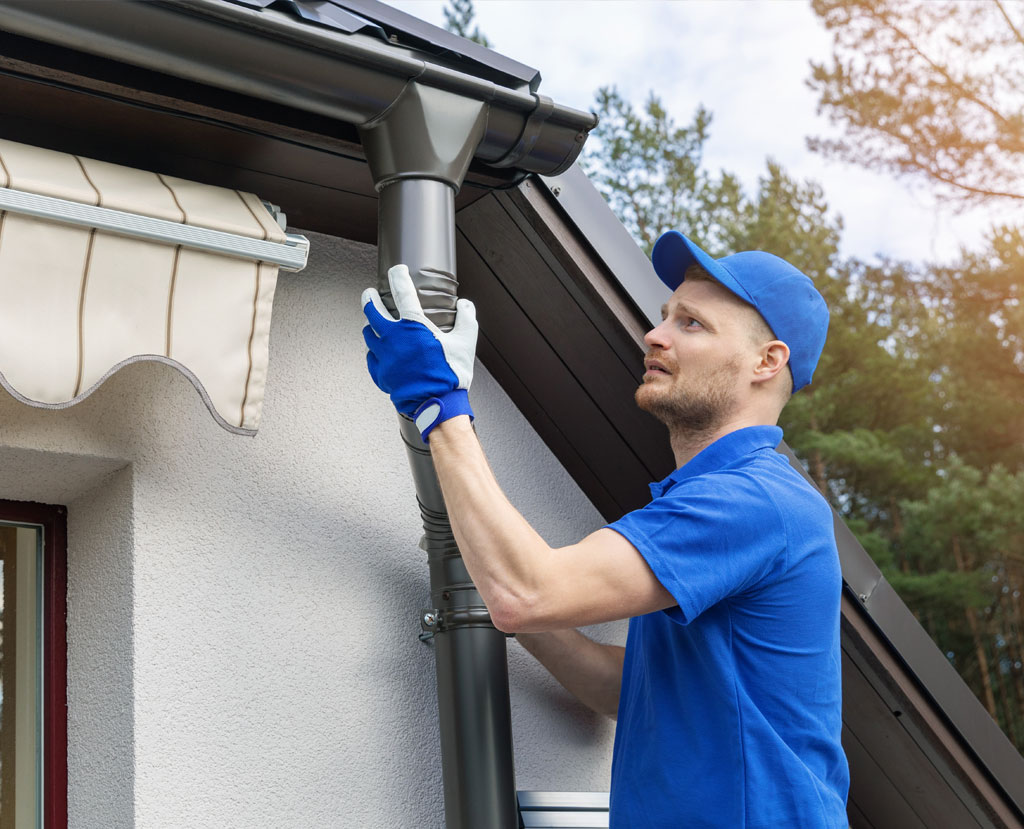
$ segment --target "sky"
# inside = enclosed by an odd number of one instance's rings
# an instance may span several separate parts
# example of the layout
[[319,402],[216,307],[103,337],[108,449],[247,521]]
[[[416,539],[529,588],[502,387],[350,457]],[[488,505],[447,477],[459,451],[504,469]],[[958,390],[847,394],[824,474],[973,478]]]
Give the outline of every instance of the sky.
[[[733,171],[752,191],[768,157],[780,162],[792,177],[820,182],[830,207],[844,219],[842,253],[869,260],[878,255],[917,261],[947,261],[955,257],[961,246],[977,249],[993,221],[992,207],[959,212],[934,200],[926,188],[836,161],[828,161],[806,149],[807,135],[839,135],[824,116],[816,114],[816,94],[806,86],[811,60],[824,61],[830,56],[831,37],[814,15],[807,0],[475,0],[476,20],[497,51],[539,70],[543,78],[539,92],[576,109],[591,110],[597,87],[613,84],[638,107],[653,89],[678,123],[688,123],[699,103],[714,113],[705,158],[708,169]],[[444,26],[442,0],[386,0],[390,4],[437,26]]]

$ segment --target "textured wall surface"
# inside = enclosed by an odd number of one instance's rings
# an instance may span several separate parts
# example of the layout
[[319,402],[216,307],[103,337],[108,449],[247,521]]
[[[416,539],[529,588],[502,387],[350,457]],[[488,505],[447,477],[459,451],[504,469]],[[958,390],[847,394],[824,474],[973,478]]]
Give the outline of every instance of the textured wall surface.
[[[413,488],[392,408],[366,377],[358,297],[375,273],[375,249],[311,234],[313,254],[307,272],[282,276],[275,305],[267,395],[259,435],[253,439],[234,436],[216,426],[189,382],[166,365],[140,363],[125,368],[89,399],[66,411],[35,411],[0,393],[0,497],[69,504],[69,791],[72,827],[303,827],[402,828],[443,826],[432,650],[418,641],[418,612],[428,600],[427,575]],[[560,790],[607,790],[613,725],[578,706],[516,643],[509,643],[518,787]],[[507,494],[552,544],[569,544],[602,524],[600,518],[490,376],[478,365],[473,396],[480,436]],[[610,624],[593,633],[606,641],[622,641],[624,627]]]

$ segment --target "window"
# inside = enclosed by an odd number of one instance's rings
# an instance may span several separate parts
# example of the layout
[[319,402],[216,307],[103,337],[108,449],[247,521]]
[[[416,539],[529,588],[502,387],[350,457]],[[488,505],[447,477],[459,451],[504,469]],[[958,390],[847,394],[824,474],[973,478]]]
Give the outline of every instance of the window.
[[66,633],[66,512],[63,507],[0,500],[0,829],[64,829],[67,824]]

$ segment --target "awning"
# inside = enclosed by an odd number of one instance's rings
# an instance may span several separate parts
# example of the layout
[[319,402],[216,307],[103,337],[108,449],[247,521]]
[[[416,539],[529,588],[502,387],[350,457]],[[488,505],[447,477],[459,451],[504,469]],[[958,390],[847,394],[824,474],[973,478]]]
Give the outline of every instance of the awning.
[[253,194],[202,184],[0,139],[0,384],[21,401],[41,408],[65,408],[82,400],[121,367],[143,359],[171,364],[189,377],[220,424],[235,433],[253,434],[259,425],[267,369],[271,312],[279,267],[295,271],[305,266],[306,239],[286,233],[272,210]]

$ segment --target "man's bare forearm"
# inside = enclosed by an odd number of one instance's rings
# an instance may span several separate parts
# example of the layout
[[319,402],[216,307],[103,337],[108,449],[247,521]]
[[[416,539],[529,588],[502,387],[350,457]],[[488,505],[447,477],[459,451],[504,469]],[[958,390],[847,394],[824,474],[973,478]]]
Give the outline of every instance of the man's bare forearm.
[[468,570],[500,629],[515,632],[517,610],[529,604],[544,582],[544,565],[552,550],[505,497],[492,473],[467,417],[459,417],[441,424],[431,434],[431,450],[454,533]]
[[506,498],[491,471],[468,416],[462,415],[440,423],[430,434],[429,444],[454,534],[469,573],[499,629],[514,633],[560,630],[641,615],[675,605],[674,598],[657,579],[644,558],[630,542],[613,529],[600,528],[577,543],[553,550]]
[[619,646],[596,643],[575,629],[536,633],[517,634],[517,639],[555,678],[566,689],[591,709],[614,719],[617,714],[625,649]]

